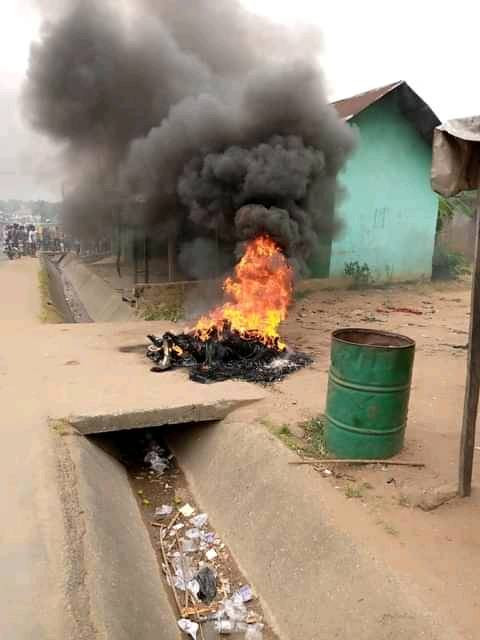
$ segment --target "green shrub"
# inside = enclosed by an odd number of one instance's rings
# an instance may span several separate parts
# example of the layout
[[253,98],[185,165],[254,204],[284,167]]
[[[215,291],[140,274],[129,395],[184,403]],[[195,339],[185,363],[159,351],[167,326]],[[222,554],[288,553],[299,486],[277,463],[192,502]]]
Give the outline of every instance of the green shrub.
[[346,263],[344,268],[344,272],[346,276],[352,279],[352,288],[359,288],[366,287],[372,283],[373,279],[370,268],[366,262],[362,265],[357,261],[351,261],[353,262]]
[[434,254],[432,268],[432,277],[435,279],[455,279],[465,274],[470,272],[469,265],[464,255],[460,253],[448,252],[441,246],[436,246]]

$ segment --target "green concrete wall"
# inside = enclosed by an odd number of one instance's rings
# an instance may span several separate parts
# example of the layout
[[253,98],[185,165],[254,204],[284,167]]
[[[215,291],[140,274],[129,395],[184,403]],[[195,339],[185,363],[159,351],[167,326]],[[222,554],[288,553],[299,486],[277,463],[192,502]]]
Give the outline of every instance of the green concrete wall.
[[431,149],[409,121],[398,111],[394,95],[386,97],[360,114],[351,121],[358,129],[360,141],[357,149],[348,162],[340,180],[347,188],[348,196],[340,205],[338,215],[344,224],[343,230],[331,244],[329,277],[343,276],[346,263],[354,262],[367,263],[375,280],[379,282],[425,278],[431,278],[432,261],[438,206],[437,196],[432,192],[430,184]]

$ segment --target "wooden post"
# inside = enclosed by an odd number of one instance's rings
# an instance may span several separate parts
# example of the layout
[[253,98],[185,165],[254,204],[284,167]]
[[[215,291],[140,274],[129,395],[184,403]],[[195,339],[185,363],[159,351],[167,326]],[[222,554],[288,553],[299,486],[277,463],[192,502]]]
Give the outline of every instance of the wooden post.
[[176,250],[175,241],[175,235],[170,235],[168,239],[168,279],[171,283],[175,278],[175,248]]
[[150,279],[150,274],[149,270],[150,262],[150,243],[149,238],[148,231],[145,231],[144,242],[144,266],[145,280],[144,278],[145,283],[149,283]]
[[133,279],[134,285],[138,284],[138,231],[136,227],[134,227],[133,232],[133,270],[134,274],[133,275]]
[[480,186],[477,192],[476,221],[474,266],[473,271],[471,301],[469,343],[465,397],[460,449],[459,482],[458,492],[460,496],[465,497],[470,495],[475,444],[475,436],[479,397],[480,383]]

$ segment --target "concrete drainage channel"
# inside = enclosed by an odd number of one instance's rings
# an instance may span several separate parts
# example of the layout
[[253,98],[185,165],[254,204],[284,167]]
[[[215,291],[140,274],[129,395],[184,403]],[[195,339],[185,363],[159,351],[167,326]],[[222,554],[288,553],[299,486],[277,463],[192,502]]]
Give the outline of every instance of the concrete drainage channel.
[[[251,584],[261,603],[266,620],[281,639],[354,638],[358,640],[406,640],[416,636],[429,640],[458,640],[459,635],[410,581],[393,571],[347,527],[351,524],[336,511],[338,504],[334,489],[319,486],[315,471],[287,464],[297,457],[254,420],[255,408],[240,410],[220,422],[178,426],[153,430],[154,437],[159,431],[179,463],[160,478],[141,465],[145,455],[144,431],[90,438],[68,437],[62,443],[68,501],[78,510],[77,519],[66,513],[67,523],[76,522],[78,543],[84,550],[76,560],[85,559],[85,571],[79,582],[90,595],[91,620],[100,637],[122,640],[178,637],[176,606],[158,568],[159,536],[164,519],[155,517],[156,507],[173,507],[172,516],[186,504],[201,507],[210,517],[199,537],[215,532],[222,541],[199,550],[202,556],[212,547],[218,557],[219,589],[229,581],[231,594],[242,585]],[[85,302],[80,290],[87,292],[89,315],[96,321],[96,309],[113,322],[119,298],[107,300],[103,281],[100,285],[77,264],[67,270],[74,289]],[[187,527],[199,529],[182,515],[178,537],[186,537]],[[171,529],[167,535],[168,544],[178,543]],[[255,602],[250,615],[263,616]],[[266,627],[265,638],[276,637]],[[213,631],[205,626],[205,635]],[[120,308],[120,321],[125,312]]]
[[[128,431],[93,437],[92,442],[122,463],[127,471],[140,511],[161,571],[167,574],[164,586],[169,597],[173,616],[179,619],[189,616],[192,622],[200,622],[201,628],[191,627],[198,637],[208,640],[219,637],[218,628],[228,635],[249,640],[273,640],[277,637],[265,622],[260,602],[235,562],[231,552],[216,532],[208,514],[200,510],[184,474],[176,463],[175,457],[169,452],[165,439],[159,440],[160,429]],[[170,582],[176,587],[171,589]]]
[[[231,552],[212,527],[207,514],[201,513],[185,477],[168,448],[169,431],[154,429],[134,429],[78,438],[67,438],[74,433],[69,424],[53,425],[65,439],[58,446],[59,474],[69,553],[69,571],[76,594],[71,603],[79,637],[137,638],[179,638],[182,627],[187,636],[208,640],[224,635],[252,640],[274,640],[278,637],[265,621],[260,601],[236,564]],[[71,323],[93,322],[69,276],[72,259],[63,255],[43,259],[43,268],[47,270],[51,301],[65,321]],[[88,557],[99,565],[93,575],[102,576],[102,584],[95,584],[86,567]],[[126,617],[111,615],[118,610],[118,597],[124,602]],[[83,272],[79,265],[74,265],[74,273]],[[92,594],[99,598],[94,603]]]

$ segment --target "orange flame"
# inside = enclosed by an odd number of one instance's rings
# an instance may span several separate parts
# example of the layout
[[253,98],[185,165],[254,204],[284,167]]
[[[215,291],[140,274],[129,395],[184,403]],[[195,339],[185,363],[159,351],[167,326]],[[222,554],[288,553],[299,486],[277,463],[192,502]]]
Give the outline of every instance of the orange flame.
[[222,306],[215,309],[206,316],[200,318],[195,328],[196,334],[203,340],[207,340],[216,329],[220,336],[225,325],[238,332],[247,339],[257,339],[270,346],[285,350],[285,345],[279,341],[279,325],[286,317],[293,290],[293,272],[279,246],[269,237],[265,235],[258,237],[249,243],[244,255],[235,268],[234,277],[224,280],[223,289],[230,300]]

